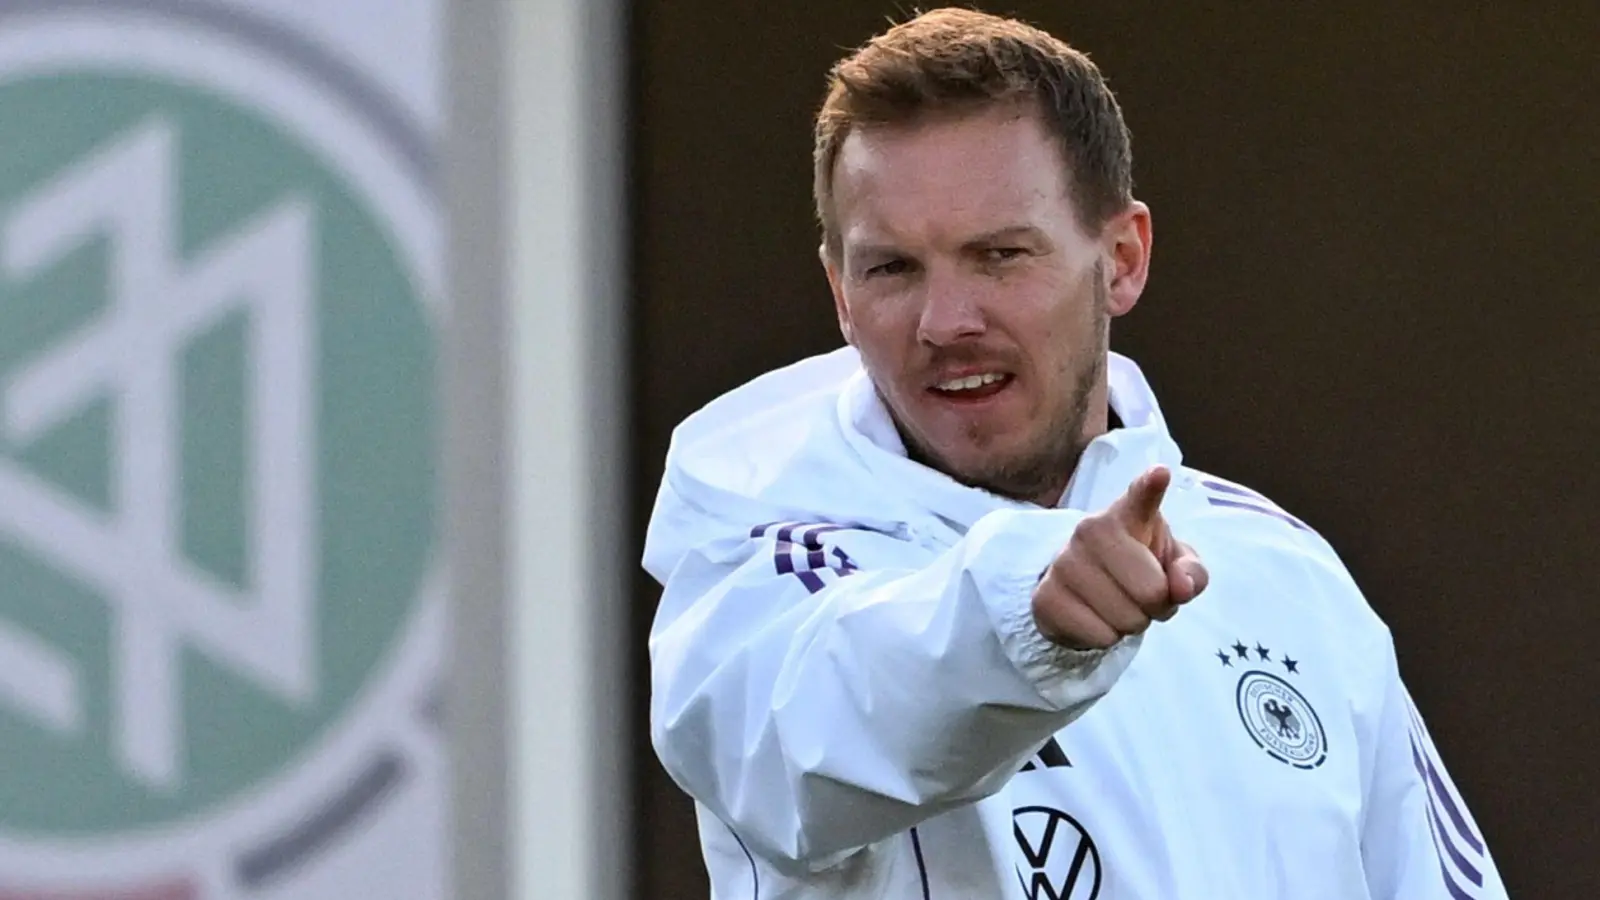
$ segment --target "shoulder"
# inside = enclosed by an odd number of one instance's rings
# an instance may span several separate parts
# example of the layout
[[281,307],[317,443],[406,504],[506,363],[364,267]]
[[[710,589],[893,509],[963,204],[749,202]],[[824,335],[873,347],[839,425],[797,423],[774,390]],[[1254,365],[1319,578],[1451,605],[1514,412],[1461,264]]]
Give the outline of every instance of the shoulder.
[[1334,546],[1302,517],[1284,507],[1265,494],[1239,482],[1187,467],[1179,475],[1188,500],[1183,525],[1189,531],[1180,538],[1194,544],[1203,557],[1217,562],[1244,592],[1262,595],[1269,603],[1301,603],[1303,612],[1318,621],[1370,635],[1387,632]]
[[692,414],[674,429],[667,456],[667,477],[678,491],[719,490],[746,497],[759,497],[791,473],[804,460],[838,455],[840,440],[837,413],[838,398],[851,377],[859,370],[858,358],[849,347],[769,371],[720,396]]
[[900,528],[892,502],[855,455],[839,418],[840,397],[862,369],[853,349],[845,348],[768,372],[720,396],[684,420],[673,432],[664,474],[646,532],[645,566],[660,579],[688,554],[715,545],[771,540],[819,552],[820,527],[845,522],[867,531],[894,533]]
[[1180,474],[1184,485],[1205,501],[1212,517],[1243,528],[1250,533],[1274,534],[1300,542],[1304,540],[1301,536],[1309,537],[1316,541],[1322,541],[1311,526],[1264,494],[1240,483],[1190,467],[1184,467]]
[[743,436],[748,439],[774,424],[785,422],[803,426],[816,417],[795,415],[808,410],[831,410],[843,386],[861,367],[854,348],[845,347],[828,353],[810,357],[768,371],[718,396],[687,417],[674,429],[668,458],[705,453],[721,445],[727,438]]

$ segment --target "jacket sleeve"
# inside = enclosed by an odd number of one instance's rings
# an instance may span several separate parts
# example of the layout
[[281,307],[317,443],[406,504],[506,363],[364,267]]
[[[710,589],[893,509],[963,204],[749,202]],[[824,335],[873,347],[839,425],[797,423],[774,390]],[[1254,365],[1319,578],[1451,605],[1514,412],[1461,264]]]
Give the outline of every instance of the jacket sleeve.
[[940,812],[997,792],[1030,754],[1106,692],[1131,660],[1139,641],[1130,638],[1108,651],[1077,653],[1047,643],[1033,625],[1030,594],[1040,575],[1070,537],[1082,514],[1053,509],[992,512],[951,549],[938,554],[891,535],[835,526],[785,525],[751,529],[700,545],[670,571],[651,635],[651,736],[656,753],[677,784],[736,832],[747,846],[784,871],[817,871]]
[[1482,834],[1445,769],[1422,719],[1400,677],[1391,644],[1387,654],[1387,677],[1368,783],[1362,847],[1370,894],[1376,900],[1505,900],[1507,893]]

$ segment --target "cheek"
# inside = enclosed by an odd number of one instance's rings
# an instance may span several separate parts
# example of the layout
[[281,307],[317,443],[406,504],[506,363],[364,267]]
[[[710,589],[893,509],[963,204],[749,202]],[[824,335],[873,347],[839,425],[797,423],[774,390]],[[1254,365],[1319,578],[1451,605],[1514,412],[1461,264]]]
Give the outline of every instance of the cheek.
[[1092,297],[1085,292],[1052,283],[1047,291],[1036,295],[1035,301],[1029,308],[1030,319],[1028,332],[1039,351],[1055,359],[1057,364],[1070,367],[1072,359],[1093,341],[1097,313]]
[[866,314],[859,307],[852,309],[850,319],[851,343],[860,357],[864,368],[880,391],[892,394],[897,390],[896,374],[902,366],[903,356],[897,352],[895,342],[886,325],[878,315]]
[[916,318],[908,303],[889,297],[875,297],[868,299],[854,299],[848,307],[855,346],[866,356],[885,364],[897,360],[904,355],[906,345],[914,346],[916,339]]

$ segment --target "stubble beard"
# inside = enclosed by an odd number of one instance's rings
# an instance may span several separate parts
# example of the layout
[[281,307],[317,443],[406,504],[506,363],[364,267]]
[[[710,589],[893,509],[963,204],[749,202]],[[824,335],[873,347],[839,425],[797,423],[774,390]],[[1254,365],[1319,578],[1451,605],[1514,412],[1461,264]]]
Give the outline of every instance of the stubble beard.
[[[1049,426],[1039,431],[1035,438],[1017,452],[960,469],[950,463],[906,428],[897,415],[893,417],[911,459],[942,472],[961,484],[1013,500],[1031,503],[1060,496],[1093,435],[1086,434],[1091,398],[1105,377],[1109,324],[1106,289],[1099,265],[1094,274],[1093,326],[1088,342],[1068,361],[1076,370],[1059,373],[1059,377],[1070,379],[1071,386],[1058,407],[1049,414]],[[969,434],[969,440],[981,443],[983,435]]]

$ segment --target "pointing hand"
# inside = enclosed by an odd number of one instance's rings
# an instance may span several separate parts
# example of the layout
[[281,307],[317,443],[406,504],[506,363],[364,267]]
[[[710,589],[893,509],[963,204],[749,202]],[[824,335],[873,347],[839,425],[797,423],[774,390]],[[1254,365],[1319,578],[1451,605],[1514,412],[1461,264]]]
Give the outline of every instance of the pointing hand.
[[1208,572],[1193,549],[1173,537],[1159,508],[1173,475],[1161,465],[1146,471],[1108,508],[1081,521],[1065,548],[1052,562],[1033,592],[1032,605],[1036,625],[1044,636],[1058,644],[1075,649],[1109,648],[1125,636],[1141,634],[1155,621],[1166,621],[1207,587]]

